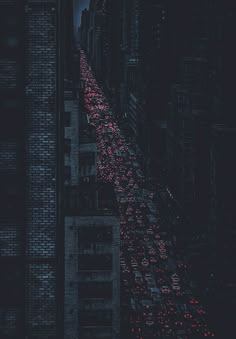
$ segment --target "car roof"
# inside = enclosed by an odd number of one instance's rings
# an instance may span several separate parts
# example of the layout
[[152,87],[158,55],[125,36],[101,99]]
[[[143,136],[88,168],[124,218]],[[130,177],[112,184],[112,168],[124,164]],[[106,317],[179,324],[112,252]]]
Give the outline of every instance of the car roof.
[[160,289],[156,287],[152,288],[151,287],[151,292],[158,292],[159,294],[160,290]]

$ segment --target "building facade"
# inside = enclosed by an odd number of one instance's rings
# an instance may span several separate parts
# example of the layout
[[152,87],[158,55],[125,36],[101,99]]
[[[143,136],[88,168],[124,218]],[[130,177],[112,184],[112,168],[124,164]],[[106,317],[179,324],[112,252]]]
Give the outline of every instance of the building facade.
[[1,112],[6,118],[1,134],[1,156],[0,175],[2,184],[1,195],[1,246],[0,275],[1,292],[5,297],[1,298],[0,311],[0,328],[1,338],[60,338],[63,325],[63,298],[62,287],[58,281],[63,281],[63,275],[60,252],[57,247],[62,243],[63,228],[60,209],[61,167],[60,163],[61,131],[60,120],[62,113],[61,88],[63,60],[60,56],[61,44],[60,35],[62,24],[62,1],[27,1],[0,1],[1,23],[1,86],[0,90],[1,100]]

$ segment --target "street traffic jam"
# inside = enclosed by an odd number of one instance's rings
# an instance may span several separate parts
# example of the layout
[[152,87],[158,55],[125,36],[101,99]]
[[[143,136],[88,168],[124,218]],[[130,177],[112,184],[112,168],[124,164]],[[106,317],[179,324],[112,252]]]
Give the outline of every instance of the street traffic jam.
[[176,259],[174,246],[170,236],[163,227],[160,216],[154,202],[155,191],[145,189],[145,180],[137,160],[133,145],[127,142],[115,119],[104,93],[96,81],[91,67],[87,61],[85,53],[81,50],[80,62],[81,72],[81,78],[84,82],[84,107],[89,117],[90,124],[94,126],[96,131],[98,158],[97,163],[98,181],[113,183],[117,199],[120,217],[120,225],[121,243],[120,256],[122,295],[121,301],[129,309],[128,318],[130,333],[129,338],[160,338],[164,337],[187,338],[214,337],[215,333],[209,328],[207,311],[193,294],[190,288],[189,267],[187,263]]

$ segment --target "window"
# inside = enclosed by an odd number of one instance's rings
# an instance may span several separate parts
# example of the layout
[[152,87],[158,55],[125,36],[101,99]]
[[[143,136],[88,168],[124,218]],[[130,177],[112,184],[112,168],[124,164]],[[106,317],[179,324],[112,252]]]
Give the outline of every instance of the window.
[[79,260],[78,258],[79,264],[78,262],[79,268],[79,270],[96,270],[94,271],[101,270],[111,270],[112,268],[112,255],[110,254],[99,254],[101,255],[96,254],[92,255],[82,254],[83,255],[79,255]]
[[69,154],[71,153],[71,139],[65,138],[64,141],[64,153]]
[[64,176],[65,184],[69,184],[71,180],[71,170],[70,166],[64,166]]
[[79,242],[83,243],[84,242],[96,242],[94,243],[103,242],[111,242],[112,240],[112,227],[106,226],[102,227],[96,226],[98,227],[84,227],[79,229]]
[[81,325],[80,333],[80,337],[84,339],[97,339],[101,338],[106,339],[112,339],[112,328],[110,327],[105,327],[107,328],[101,327],[102,328],[94,327],[82,327]]
[[[1,116],[0,133],[1,137],[8,138],[13,136],[20,135],[22,132],[23,117],[22,112],[21,103],[18,97],[18,94],[16,88],[16,73],[9,80],[9,84],[12,88],[1,89],[0,98],[0,106]],[[16,65],[15,62],[9,61],[5,66],[1,65],[6,68],[3,72],[7,79],[8,75],[7,73],[8,65],[12,73],[16,72]]]
[[7,259],[3,258],[0,261],[0,269],[1,273],[0,278],[0,306],[16,306],[23,302],[23,271],[21,271],[21,267],[17,261],[11,258]]
[[70,127],[71,125],[71,112],[67,111],[65,111],[64,118],[64,127]]
[[102,310],[98,310],[100,311],[80,311],[79,314],[79,322],[81,326],[111,326],[112,322],[112,311],[108,310],[109,311]]
[[79,160],[80,166],[91,166],[95,165],[95,156],[94,152],[83,152],[85,153],[81,153],[80,156]]
[[0,215],[3,216],[20,217],[22,212],[21,197],[19,188],[19,184],[17,178],[14,174],[2,174],[0,178],[0,198],[1,202],[0,207]]
[[16,12],[15,14],[13,9],[13,11],[9,9],[10,10],[3,10],[3,11],[0,15],[0,44],[1,52],[8,56],[8,57],[17,51],[15,50],[19,45],[19,29],[18,31],[19,25],[19,20]]
[[100,282],[94,281],[96,282],[91,282],[87,281],[89,282],[79,283],[79,297],[80,299],[85,298],[85,299],[90,298],[111,298],[112,296],[112,282]]

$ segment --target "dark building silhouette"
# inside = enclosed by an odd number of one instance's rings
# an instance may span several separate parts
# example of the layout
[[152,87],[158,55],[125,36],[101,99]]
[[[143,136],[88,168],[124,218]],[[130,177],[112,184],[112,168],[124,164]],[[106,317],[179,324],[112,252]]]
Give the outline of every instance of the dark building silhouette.
[[[24,154],[24,103],[23,99],[24,91],[22,84],[24,80],[23,68],[24,64],[23,43],[24,11],[21,5],[11,1],[0,4],[0,25],[1,43],[0,66],[1,71],[0,84],[1,125],[0,130],[0,183],[1,187],[0,192],[0,199],[1,203],[0,212],[0,251],[1,255],[0,262],[0,289],[1,293],[0,310],[1,314],[0,323],[0,335],[7,338],[16,337],[20,332],[23,337],[25,325],[24,306],[25,308],[24,287],[25,263],[24,259],[25,245],[24,235],[25,219],[25,213],[23,212],[25,204],[25,196],[23,188],[25,189]],[[14,125],[11,121],[15,121]]]
[[[209,240],[209,271],[210,299],[209,304],[212,309],[218,304],[222,305],[218,313],[212,311],[218,322],[217,328],[220,335],[231,335],[234,329],[233,316],[232,316],[236,301],[235,296],[236,280],[235,263],[235,215],[234,211],[235,207],[235,174],[236,166],[234,161],[232,161],[232,145],[235,145],[236,139],[236,134],[235,127],[227,127],[223,125],[217,124],[212,127],[210,162],[210,190],[211,194],[210,209]],[[220,325],[222,320],[224,321],[224,326]]]
[[[96,11],[103,15],[99,25],[94,20],[82,25],[88,39],[95,30],[101,37],[92,46],[103,51],[96,56],[89,43],[83,45],[97,75],[102,69],[101,84],[108,87],[112,67],[120,71],[120,76],[113,84],[113,90],[116,94],[116,99],[113,103],[115,110],[119,111],[119,122],[130,141],[135,143],[136,151],[147,177],[154,177],[165,187],[173,199],[176,211],[183,216],[182,222],[173,222],[173,231],[177,232],[177,244],[183,244],[181,238],[185,239],[185,249],[194,268],[195,276],[202,288],[208,288],[209,294],[215,295],[215,275],[218,260],[216,254],[219,225],[225,223],[225,248],[221,254],[225,270],[223,275],[228,277],[223,284],[228,294],[233,296],[233,264],[225,265],[232,261],[232,255],[235,242],[231,227],[233,218],[235,181],[233,173],[234,165],[224,166],[230,158],[230,142],[233,150],[235,131],[235,102],[234,98],[235,54],[232,44],[235,28],[235,5],[233,1],[224,2],[220,1],[159,1],[123,0],[113,14],[108,1],[90,1],[90,17],[96,17]],[[114,39],[113,46],[110,42],[108,32],[112,32],[112,26],[107,25],[110,17],[120,35],[110,34]],[[109,57],[112,50],[117,51],[115,60]],[[224,181],[225,175],[232,188]],[[218,269],[218,280],[223,273]]]
[[[202,286],[208,287],[209,297],[209,306],[214,308],[218,304],[224,305],[215,317],[218,322],[218,330],[221,335],[232,333],[233,327],[231,316],[234,303],[235,287],[234,288],[235,278],[234,265],[232,261],[235,244],[232,226],[233,220],[235,182],[234,173],[234,161],[229,166],[230,152],[230,144],[235,145],[235,121],[232,114],[235,105],[232,93],[232,80],[235,75],[234,51],[230,52],[233,31],[235,27],[233,23],[235,16],[235,6],[231,3],[225,4],[215,1],[189,8],[193,19],[190,33],[186,38],[188,48],[183,48],[178,75],[180,80],[178,85],[173,86],[173,91],[167,127],[167,143],[168,165],[167,185],[183,209],[183,214],[189,218],[187,222],[183,224],[183,233],[189,232],[192,245],[189,246],[191,259]],[[228,318],[227,329],[220,325],[220,319]],[[229,310],[226,317],[223,313],[224,308]],[[219,230],[219,225],[223,225],[223,229]],[[219,250],[218,245],[223,250]]]
[[62,113],[61,98],[61,84],[63,77],[59,71],[64,58],[60,57],[61,43],[60,39],[61,29],[62,1],[0,1],[1,51],[0,61],[1,73],[0,96],[1,110],[0,157],[1,204],[0,221],[1,226],[0,237],[0,289],[1,293],[0,310],[0,337],[5,338],[61,338],[63,302],[62,292],[59,281],[63,277],[61,270],[60,256],[62,252],[58,250],[62,230],[60,202],[60,140],[60,118]]
[[[119,220],[113,187],[97,183],[97,148],[95,127],[90,125],[84,101],[85,80],[80,77],[80,46],[84,50],[93,72],[109,103],[114,117],[137,157],[136,168],[141,164],[145,179],[140,181],[142,200],[150,184],[155,192],[152,196],[153,202],[160,205],[161,222],[171,234],[174,244],[192,267],[191,288],[203,298],[207,304],[219,336],[230,337],[234,330],[233,316],[236,302],[235,241],[235,172],[236,120],[234,86],[236,72],[234,40],[236,28],[236,6],[234,1],[208,0],[177,1],[167,0],[90,0],[89,7],[82,12],[77,41],[74,36],[74,8],[72,0],[1,0],[0,5],[0,209],[0,338],[12,339],[115,338],[120,337],[119,296]],[[129,159],[131,163],[136,156],[133,152]]]
[[88,37],[89,19],[89,11],[86,9],[85,8],[82,12],[81,18],[80,39],[80,43],[83,48],[87,48],[88,41]]

